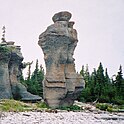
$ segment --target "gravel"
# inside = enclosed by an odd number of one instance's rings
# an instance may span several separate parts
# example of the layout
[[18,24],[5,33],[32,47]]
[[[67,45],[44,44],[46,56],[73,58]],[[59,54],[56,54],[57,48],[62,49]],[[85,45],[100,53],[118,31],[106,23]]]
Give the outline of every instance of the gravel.
[[113,113],[103,112],[99,113],[91,112],[61,112],[63,111],[55,113],[41,112],[8,112],[1,112],[0,115],[0,124],[124,124],[124,113]]

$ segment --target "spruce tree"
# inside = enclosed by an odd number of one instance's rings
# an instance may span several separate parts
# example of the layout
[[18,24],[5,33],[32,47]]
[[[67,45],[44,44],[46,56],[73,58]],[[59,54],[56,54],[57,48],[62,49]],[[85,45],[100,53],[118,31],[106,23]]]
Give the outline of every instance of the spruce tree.
[[87,63],[86,68],[84,72],[84,76],[85,84],[86,86],[90,85],[90,76],[88,64]]
[[108,73],[107,68],[105,70],[105,83],[109,84],[110,83],[111,83]]
[[123,98],[124,100],[124,82],[122,70],[122,66],[120,65],[119,71],[116,77],[116,79],[115,83],[116,81],[115,85],[117,89],[117,95]]
[[38,95],[43,96],[43,91],[42,82],[44,78],[44,71],[41,65],[39,70],[38,60],[36,60],[35,70],[34,71],[31,76],[31,86],[29,90],[31,93]]
[[41,96],[43,96],[43,88],[42,84],[44,77],[44,70],[42,66],[39,67],[38,60],[36,60],[35,70],[34,70],[32,74],[31,73],[31,66],[33,62],[29,62],[24,65],[28,66],[28,75],[27,79],[24,80],[23,76],[21,77],[20,82],[26,86],[27,87],[27,91],[28,91],[33,94]]
[[90,87],[92,96],[92,101],[98,100],[97,99],[97,86],[96,88],[97,84],[96,86],[97,80],[96,76],[97,78],[97,73],[95,67],[94,70],[91,75],[91,83]]
[[104,71],[101,61],[97,70],[97,79],[96,84],[97,90],[96,88],[98,95],[97,93],[98,97],[98,98],[102,97],[103,91],[104,93],[105,79],[104,75]]
[[84,78],[86,85],[85,89],[82,92],[80,97],[79,98],[80,101],[87,102],[91,102],[95,101],[102,102],[112,103],[119,104],[124,104],[124,81],[122,71],[122,66],[120,66],[119,71],[117,75],[115,81],[114,79],[110,80],[106,67],[105,74],[104,75],[104,70],[101,62],[97,70],[95,68],[91,75],[90,75],[88,70],[88,66],[87,65],[85,70],[83,65],[81,72],[81,73]]
[[6,43],[5,36],[6,29],[4,25],[2,29],[3,30],[2,34],[3,32],[2,37],[1,39],[3,44],[5,41]]

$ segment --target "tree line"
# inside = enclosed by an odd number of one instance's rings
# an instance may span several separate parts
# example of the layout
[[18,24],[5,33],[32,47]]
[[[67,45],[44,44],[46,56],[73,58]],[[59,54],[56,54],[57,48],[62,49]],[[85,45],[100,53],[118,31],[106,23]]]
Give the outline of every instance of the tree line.
[[102,102],[118,104],[124,104],[124,80],[122,71],[122,67],[120,64],[119,70],[115,76],[114,79],[112,76],[111,80],[108,74],[107,69],[107,67],[104,71],[104,69],[101,62],[96,70],[95,68],[91,74],[89,72],[88,65],[85,66],[87,67],[82,66],[80,73],[83,77],[85,82],[85,88],[82,92],[79,98],[78,99],[83,102]]
[[[120,104],[124,104],[124,80],[122,71],[122,67],[120,64],[119,70],[115,76],[111,78],[109,76],[107,70],[107,69],[108,68],[104,69],[101,62],[96,70],[95,67],[93,71],[90,75],[88,64],[84,67],[83,65],[80,73],[83,77],[85,82],[85,87],[82,92],[78,100],[82,102],[98,102]],[[28,63],[28,76],[25,80],[23,76],[22,75],[20,80],[27,88],[27,90],[33,94],[41,96],[43,96],[43,87],[42,83],[44,78],[44,70],[42,66],[39,66],[38,60],[36,60],[36,63],[35,68],[32,74],[31,73],[31,68],[32,62],[30,63]]]
[[33,62],[29,62],[25,65],[28,67],[28,74],[27,78],[24,79],[23,75],[21,75],[20,82],[24,85],[26,86],[27,90],[28,91],[33,94],[38,95],[42,97],[43,97],[43,87],[42,83],[44,78],[44,70],[41,64],[40,67],[37,59],[36,62],[35,68],[32,74],[31,71],[31,66]]

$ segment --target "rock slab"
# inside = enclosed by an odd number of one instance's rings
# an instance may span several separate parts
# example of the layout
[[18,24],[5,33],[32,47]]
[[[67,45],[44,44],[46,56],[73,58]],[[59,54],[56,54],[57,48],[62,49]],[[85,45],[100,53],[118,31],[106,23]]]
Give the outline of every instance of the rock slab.
[[74,100],[78,97],[82,90],[85,86],[85,84],[82,76],[76,73],[73,55],[74,53],[75,48],[77,45],[78,40],[77,37],[77,32],[73,27],[74,23],[73,21],[69,21],[72,15],[68,12],[64,11],[62,12],[56,13],[53,17],[54,24],[51,25],[47,27],[46,31],[42,33],[39,37],[38,45],[41,47],[44,54],[44,58],[46,66],[46,75],[43,83],[44,99],[49,106],[54,108],[62,106],[68,106],[73,104]]

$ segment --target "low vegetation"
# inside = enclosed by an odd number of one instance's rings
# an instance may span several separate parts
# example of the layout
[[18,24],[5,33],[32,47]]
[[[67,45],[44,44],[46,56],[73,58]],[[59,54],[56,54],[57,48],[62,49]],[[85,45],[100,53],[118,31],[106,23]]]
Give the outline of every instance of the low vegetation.
[[[94,71],[90,74],[87,64],[86,68],[82,67],[82,69],[80,73],[84,78],[85,82],[86,83],[85,88],[78,99],[78,101],[86,103],[88,102],[91,103],[95,103],[97,108],[101,110],[112,112],[115,112],[124,111],[124,80],[122,70],[122,66],[120,66],[119,70],[111,79],[108,74],[107,69],[104,70],[102,63],[100,63],[98,69],[94,69]],[[28,78],[24,80],[23,76],[21,79],[21,82],[27,87],[28,91],[34,94],[38,95],[43,96],[43,89],[42,82],[44,78],[44,72],[43,68],[39,68],[38,60],[37,59],[35,68],[36,67],[34,71],[31,76],[30,70],[30,66],[28,72]],[[72,111],[80,110],[82,109],[78,106],[75,105],[68,107],[61,107],[57,109]],[[49,107],[45,105],[47,104],[41,103],[36,103],[37,108],[47,108]]]
[[97,108],[101,110],[112,112],[124,112],[124,105],[114,105],[106,103],[97,103],[96,105],[96,109]]
[[[49,108],[45,103],[46,102],[43,102],[39,101],[41,102],[31,103],[25,103],[21,101],[17,101],[12,99],[11,100],[7,99],[2,99],[4,100],[0,100],[0,113],[1,111],[4,112],[20,112],[35,111],[35,112],[39,111],[43,112],[41,111],[52,112],[57,112],[57,110],[58,110],[75,111],[73,112],[78,111],[88,110],[92,109],[90,107],[92,106],[88,107],[91,109],[87,109],[87,107],[83,108],[82,106],[74,105],[72,105],[68,107],[60,107],[56,109]],[[96,103],[96,105],[95,105],[97,109],[99,109],[103,111],[116,112],[124,112],[124,105],[114,105],[106,103]]]
[[44,102],[30,103],[26,103],[19,101],[18,101],[11,99],[13,100],[3,99],[5,100],[0,100],[0,111],[11,112],[19,112],[32,111],[43,110],[48,108],[48,107]]
[[63,107],[65,106],[62,107],[57,108],[61,110],[73,111],[77,111],[81,110],[81,107],[80,107],[76,105],[73,105],[66,107],[67,106]]

